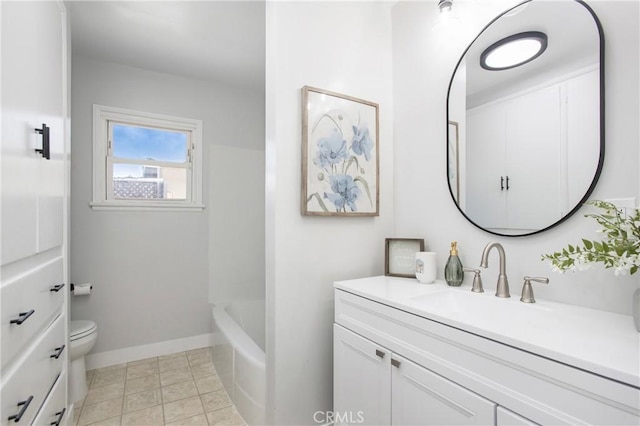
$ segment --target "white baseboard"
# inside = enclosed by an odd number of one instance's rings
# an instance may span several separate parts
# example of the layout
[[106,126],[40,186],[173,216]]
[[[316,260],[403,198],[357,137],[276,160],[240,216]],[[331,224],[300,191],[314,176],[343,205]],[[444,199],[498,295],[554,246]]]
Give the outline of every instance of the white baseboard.
[[195,336],[131,347],[98,353],[93,353],[86,355],[85,362],[87,370],[115,365],[142,359],[209,346],[212,345],[213,334],[203,334]]

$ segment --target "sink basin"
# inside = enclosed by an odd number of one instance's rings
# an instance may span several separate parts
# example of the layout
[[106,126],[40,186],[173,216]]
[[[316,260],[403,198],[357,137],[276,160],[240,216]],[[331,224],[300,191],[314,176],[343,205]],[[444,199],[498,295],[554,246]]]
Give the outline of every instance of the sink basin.
[[511,331],[515,333],[530,332],[543,332],[558,321],[569,321],[566,314],[552,307],[541,304],[527,304],[519,301],[519,295],[507,299],[494,297],[493,292],[473,293],[466,289],[449,289],[435,293],[416,296],[407,301],[412,308],[434,315],[467,324],[475,327],[503,332]]

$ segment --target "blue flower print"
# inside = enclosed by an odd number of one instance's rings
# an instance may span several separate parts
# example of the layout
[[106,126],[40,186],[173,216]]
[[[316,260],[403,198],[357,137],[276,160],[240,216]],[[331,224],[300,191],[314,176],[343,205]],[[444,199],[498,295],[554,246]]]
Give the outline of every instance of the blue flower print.
[[347,149],[346,147],[347,143],[339,132],[334,129],[329,136],[321,138],[317,142],[317,149],[316,156],[314,160],[315,164],[322,168],[326,167],[328,165],[334,165],[342,161],[347,158]]
[[374,145],[369,133],[369,129],[364,125],[360,127],[354,125],[352,126],[354,135],[352,141],[352,149],[356,155],[364,155],[366,161],[369,161],[371,157],[371,150]]
[[324,197],[330,201],[335,205],[337,211],[345,210],[345,205],[348,205],[351,211],[357,211],[357,207],[355,203],[361,194],[361,190],[355,183],[353,177],[345,174],[339,174],[330,176],[330,185],[333,193],[328,194],[324,192]]

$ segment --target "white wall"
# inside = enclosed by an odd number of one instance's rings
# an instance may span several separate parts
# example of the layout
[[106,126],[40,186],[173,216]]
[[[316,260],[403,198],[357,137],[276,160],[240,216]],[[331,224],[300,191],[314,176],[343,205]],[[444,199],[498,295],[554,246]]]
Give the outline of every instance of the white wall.
[[[332,409],[332,361],[333,281],[382,274],[384,259],[384,238],[391,236],[393,220],[393,101],[392,97],[390,4],[377,2],[269,2],[267,8],[267,277],[267,414],[273,424],[314,424],[313,412]],[[301,159],[301,89],[305,84],[373,101],[380,104],[380,216],[364,218],[334,217],[308,217],[300,215]]]
[[[210,272],[210,301],[214,303],[234,300],[265,299],[264,248],[265,212],[264,205],[264,150],[240,148],[218,145],[212,145],[210,149],[209,162],[211,171],[209,180],[210,206],[209,210],[210,224],[209,258]],[[262,125],[254,129],[259,133],[255,136],[264,143],[264,113],[255,119]]]
[[[455,2],[454,7],[460,14],[460,26],[449,32],[445,29],[430,31],[437,16],[436,2],[400,2],[392,10],[393,27],[395,135],[395,233],[423,236],[429,249],[439,253],[440,277],[448,255],[447,249],[451,240],[459,241],[460,255],[464,265],[479,266],[482,249],[489,241],[499,241],[504,245],[507,255],[507,268],[513,297],[520,293],[523,275],[550,276],[551,283],[536,287],[536,297],[629,314],[631,294],[638,285],[638,277],[614,277],[613,270],[560,274],[551,272],[549,264],[540,261],[541,254],[560,249],[569,243],[579,243],[581,237],[597,238],[595,221],[583,217],[584,209],[556,228],[535,236],[515,238],[497,237],[479,230],[466,221],[457,210],[448,193],[446,179],[446,94],[451,75],[460,56],[476,32],[485,26],[492,17],[516,3],[510,0],[484,2],[481,6],[476,2]],[[606,120],[606,155],[603,173],[591,199],[639,197],[638,175],[639,127],[639,2],[611,1],[588,2],[599,17],[605,32]],[[495,290],[498,261],[496,254],[491,254],[489,270],[483,271],[483,280],[488,291]]]
[[[71,281],[77,283],[92,282],[95,288],[89,297],[71,297],[71,319],[92,319],[98,324],[99,336],[93,352],[97,353],[210,333],[211,314],[208,303],[210,246],[209,237],[209,210],[229,207],[209,193],[209,175],[233,185],[232,179],[210,166],[209,156],[217,152],[211,145],[234,146],[238,149],[259,150],[264,148],[264,94],[209,82],[199,81],[74,56],[72,74],[72,144],[71,191]],[[92,211],[89,206],[91,194],[91,113],[93,103],[204,120],[204,192],[205,212],[132,212]],[[237,211],[238,222],[244,220],[244,212]],[[254,220],[252,212],[246,216],[247,220]],[[236,241],[228,241],[232,251]],[[261,251],[256,249],[257,256],[262,256]]]

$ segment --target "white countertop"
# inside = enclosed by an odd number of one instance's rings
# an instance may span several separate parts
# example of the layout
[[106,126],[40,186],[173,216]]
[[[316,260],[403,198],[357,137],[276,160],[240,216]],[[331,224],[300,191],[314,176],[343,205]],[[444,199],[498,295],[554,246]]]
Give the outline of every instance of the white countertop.
[[471,293],[470,286],[450,287],[443,281],[430,284],[421,284],[416,279],[379,276],[367,278],[335,282],[335,288],[432,320],[451,326],[579,368],[640,388],[640,334],[635,328],[631,316],[537,299],[535,304],[521,303],[519,294],[514,294],[508,299],[496,298],[492,289],[482,293]]

